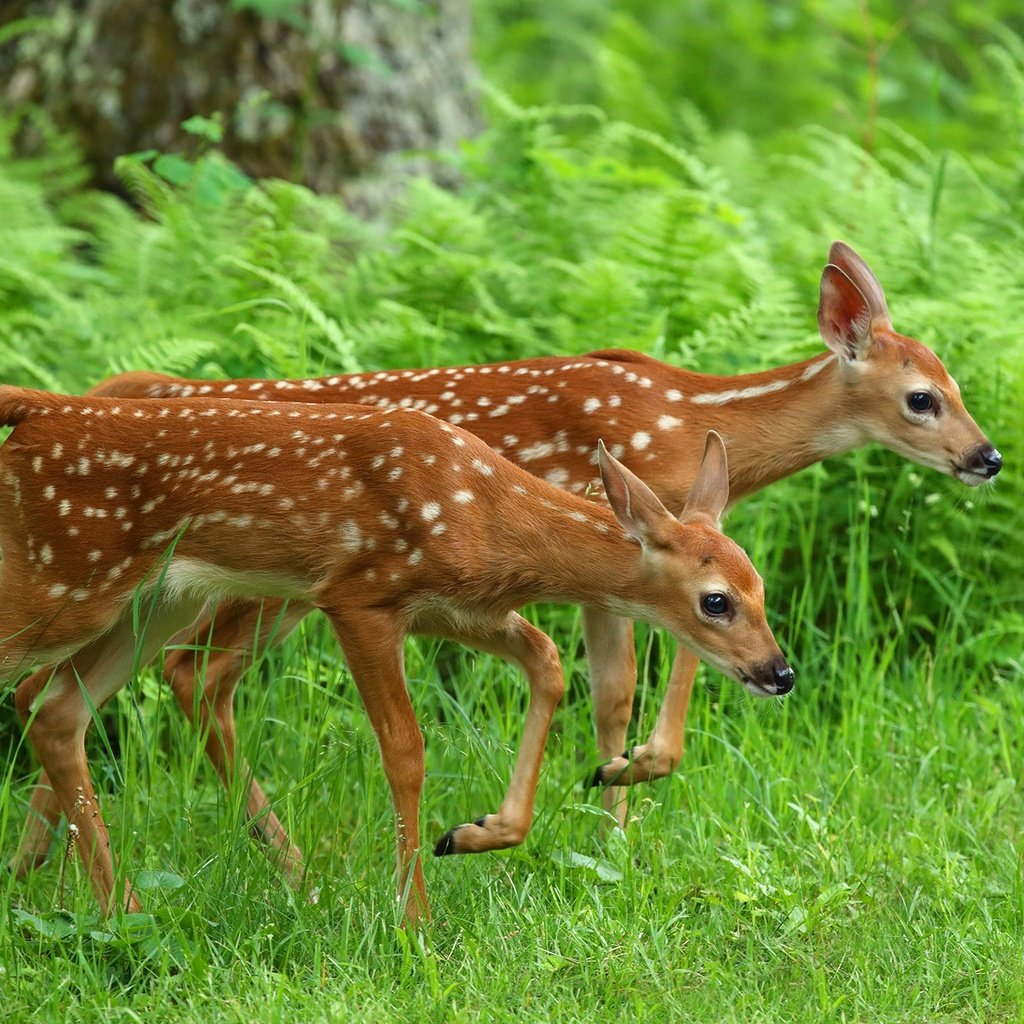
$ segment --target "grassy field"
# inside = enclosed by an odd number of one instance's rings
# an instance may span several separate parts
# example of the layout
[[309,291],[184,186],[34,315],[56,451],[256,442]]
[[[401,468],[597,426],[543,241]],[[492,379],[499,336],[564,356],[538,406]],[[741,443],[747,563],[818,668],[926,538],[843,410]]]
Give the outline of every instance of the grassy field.
[[[796,690],[783,702],[757,701],[703,669],[691,707],[685,759],[674,777],[632,790],[629,829],[608,833],[598,794],[581,786],[597,761],[578,614],[572,609],[542,607],[528,612],[558,642],[570,685],[550,738],[533,831],[517,851],[424,863],[435,920],[421,935],[403,932],[392,890],[393,818],[375,741],[334,641],[315,619],[251,671],[239,693],[240,744],[310,863],[312,892],[290,893],[249,839],[240,786],[224,794],[153,669],[119,694],[89,749],[118,861],[145,890],[146,914],[101,921],[77,860],[57,842],[51,862],[22,883],[0,878],[0,1007],[14,1021],[661,1021],[1024,1021],[1024,877],[1022,873],[1024,700],[1024,475],[1023,218],[1020,148],[1024,45],[999,19],[962,21],[951,5],[908,19],[877,4],[872,46],[897,30],[881,68],[880,113],[873,118],[864,24],[854,9],[826,24],[803,4],[788,29],[814,59],[782,61],[753,3],[702,5],[684,62],[665,63],[676,40],[669,4],[480,4],[479,53],[490,82],[488,129],[456,157],[465,184],[453,195],[416,181],[382,226],[360,225],[336,201],[283,182],[248,183],[211,153],[195,160],[192,181],[172,187],[152,165],[128,161],[122,173],[144,216],[123,201],[84,190],[74,148],[60,138],[31,162],[10,155],[13,119],[0,127],[0,380],[77,392],[110,371],[137,366],[216,376],[449,363],[628,345],[709,373],[757,370],[815,354],[817,282],[831,239],[850,241],[882,278],[896,328],[934,346],[962,387],[966,403],[1007,461],[995,487],[972,491],[875,448],[815,467],[742,503],[727,524],[765,575],[770,621],[798,673]],[[495,809],[509,776],[524,717],[525,682],[501,661],[421,641],[407,647],[409,686],[427,742],[424,849],[452,825]],[[16,846],[32,768],[7,696],[0,708],[0,851]],[[631,741],[647,737],[673,653],[663,636],[638,631],[642,675]],[[745,68],[733,86],[694,72],[712,57]],[[770,126],[757,121],[755,100],[773,82]]]

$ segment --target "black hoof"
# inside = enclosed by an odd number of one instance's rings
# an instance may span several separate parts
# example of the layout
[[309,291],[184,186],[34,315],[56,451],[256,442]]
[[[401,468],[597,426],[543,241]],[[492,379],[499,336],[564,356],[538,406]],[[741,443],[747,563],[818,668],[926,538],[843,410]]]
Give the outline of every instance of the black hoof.
[[455,847],[454,834],[456,830],[453,828],[446,833],[438,842],[435,846],[433,852],[436,857],[440,857],[456,853]]
[[[594,788],[603,787],[610,784],[614,784],[614,780],[606,780],[603,775],[605,769],[608,763],[606,763],[598,767],[590,777],[584,783],[584,788],[588,790]],[[627,761],[631,761],[631,751],[628,749],[622,753],[621,757]]]

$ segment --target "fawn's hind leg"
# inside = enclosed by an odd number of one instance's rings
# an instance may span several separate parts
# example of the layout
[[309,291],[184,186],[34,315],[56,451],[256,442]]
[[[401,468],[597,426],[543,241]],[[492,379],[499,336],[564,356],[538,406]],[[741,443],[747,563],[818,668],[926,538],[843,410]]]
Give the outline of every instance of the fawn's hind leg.
[[127,682],[134,668],[145,663],[177,631],[194,619],[202,602],[184,601],[158,605],[147,620],[144,636],[137,638],[130,614],[123,617],[106,634],[87,644],[49,673],[36,673],[21,683],[15,693],[16,706],[62,811],[77,832],[76,844],[104,913],[111,913],[116,907],[138,910],[138,901],[128,884],[120,898],[114,898],[115,881],[108,834],[89,775],[84,739],[94,711]]
[[206,753],[225,788],[238,773],[247,787],[246,803],[253,836],[262,843],[271,862],[281,870],[290,887],[299,888],[304,872],[302,852],[293,844],[245,759],[236,758],[235,741],[236,735],[233,698],[239,680],[254,661],[269,645],[281,642],[312,609],[308,604],[267,599],[263,602],[237,599],[220,603],[213,615],[203,615],[199,623],[171,640],[183,646],[168,652],[164,661],[164,674],[182,711],[204,739]]

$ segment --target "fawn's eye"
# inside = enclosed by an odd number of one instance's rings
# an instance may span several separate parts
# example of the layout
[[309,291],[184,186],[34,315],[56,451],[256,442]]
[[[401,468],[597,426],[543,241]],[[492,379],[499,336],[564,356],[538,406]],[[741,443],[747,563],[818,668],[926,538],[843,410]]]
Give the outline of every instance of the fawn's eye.
[[725,614],[729,609],[729,600],[724,594],[716,592],[705,595],[702,599],[701,606],[704,612],[713,616],[720,616]]
[[908,407],[913,411],[919,413],[926,412],[933,408],[934,403],[930,393],[923,391],[918,391],[909,394],[907,398]]

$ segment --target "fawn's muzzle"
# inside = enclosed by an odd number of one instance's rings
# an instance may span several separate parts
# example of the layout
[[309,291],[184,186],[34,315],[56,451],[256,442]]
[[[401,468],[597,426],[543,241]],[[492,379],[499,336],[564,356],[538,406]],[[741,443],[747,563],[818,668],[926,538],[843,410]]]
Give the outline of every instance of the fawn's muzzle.
[[1003,462],[1002,456],[996,448],[989,447],[981,453],[981,458],[986,474],[990,479],[1000,472]]
[[999,473],[1003,464],[1003,459],[999,451],[990,444],[984,443],[973,449],[966,459],[962,468],[968,472],[976,474],[984,479],[991,479]]
[[795,675],[793,670],[781,656],[775,659],[752,666],[751,673],[741,673],[741,679],[750,691],[760,696],[781,696],[793,690]]
[[793,669],[787,665],[773,669],[773,674],[775,686],[775,692],[780,695],[790,692],[794,686],[795,678]]

